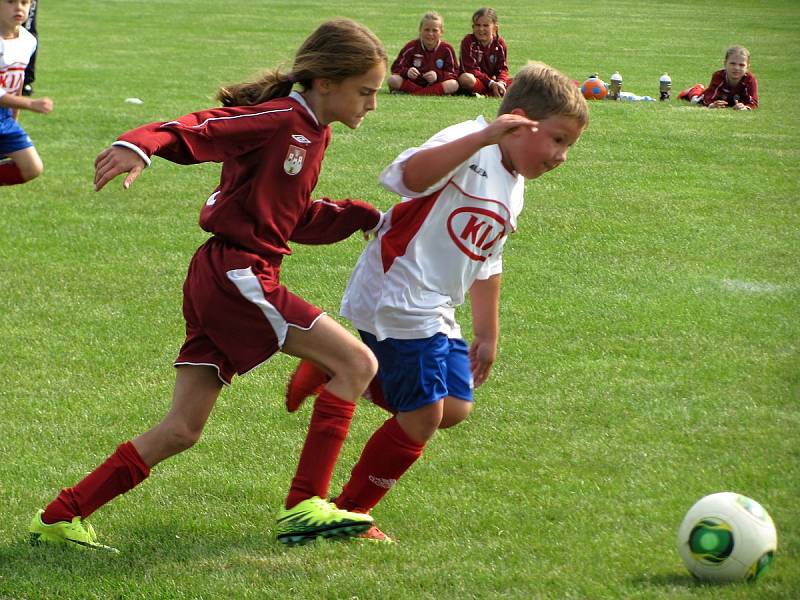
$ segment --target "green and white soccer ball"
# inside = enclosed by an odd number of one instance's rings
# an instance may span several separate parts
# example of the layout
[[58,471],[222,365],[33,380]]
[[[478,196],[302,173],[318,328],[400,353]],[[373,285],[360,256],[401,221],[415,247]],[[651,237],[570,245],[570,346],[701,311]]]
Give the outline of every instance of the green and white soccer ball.
[[699,580],[718,583],[755,580],[764,574],[772,562],[777,545],[777,533],[771,517],[759,503],[745,496],[731,492],[720,492],[703,497],[689,509],[679,529],[677,543],[677,550],[688,570]]

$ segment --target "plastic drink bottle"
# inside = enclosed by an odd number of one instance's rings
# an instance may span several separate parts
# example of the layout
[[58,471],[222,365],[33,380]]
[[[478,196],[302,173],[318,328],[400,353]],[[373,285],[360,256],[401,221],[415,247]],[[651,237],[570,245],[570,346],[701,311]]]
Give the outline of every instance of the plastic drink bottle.
[[610,78],[609,97],[612,100],[619,100],[623,79],[618,71],[614,72]]
[[672,84],[671,79],[668,73],[664,73],[659,80],[659,85],[660,93],[659,98],[662,102],[670,99]]

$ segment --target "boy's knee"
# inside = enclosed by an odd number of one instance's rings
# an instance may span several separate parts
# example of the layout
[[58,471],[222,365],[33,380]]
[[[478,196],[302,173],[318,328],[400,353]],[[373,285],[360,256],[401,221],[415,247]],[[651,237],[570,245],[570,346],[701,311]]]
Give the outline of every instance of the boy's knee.
[[457,425],[467,419],[472,410],[473,404],[472,402],[450,398],[448,398],[445,402],[442,418],[438,429],[445,429]]
[[397,418],[399,424],[409,438],[418,443],[425,443],[432,438],[441,425],[443,415],[442,408],[443,410],[442,402],[440,401],[409,412],[404,412],[398,413]]
[[18,165],[21,175],[25,182],[31,181],[43,173],[43,164],[39,161],[38,161],[25,165]]

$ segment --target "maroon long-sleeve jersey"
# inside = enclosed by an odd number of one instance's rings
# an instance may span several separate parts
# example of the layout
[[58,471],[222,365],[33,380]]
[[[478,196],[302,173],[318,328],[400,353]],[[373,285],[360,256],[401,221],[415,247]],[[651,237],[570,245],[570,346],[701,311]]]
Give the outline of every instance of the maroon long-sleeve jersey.
[[502,37],[495,35],[488,46],[484,46],[473,34],[469,34],[462,39],[460,47],[460,53],[461,71],[465,73],[471,73],[487,87],[492,80],[501,82],[508,86],[511,81],[508,70],[507,59],[508,52],[506,44]]
[[740,102],[749,108],[754,109],[758,107],[758,87],[755,75],[751,73],[746,73],[735,87],[728,83],[725,68],[713,73],[711,80],[703,95],[703,104],[707,106],[717,100],[725,100],[729,106],[734,106],[736,102]]
[[[417,38],[408,42],[401,50],[391,67],[391,72],[410,80],[418,85],[426,86],[430,85],[421,75],[427,72],[435,71],[437,75],[436,83],[457,78],[458,67],[455,50],[449,43],[441,40],[433,50],[427,50],[421,40]],[[408,70],[413,67],[421,73],[416,79],[408,78]]]
[[290,253],[289,241],[311,244],[333,243],[347,237],[356,231],[372,229],[380,220],[380,211],[360,200],[312,200],[311,195],[318,179],[325,150],[331,139],[330,127],[320,124],[300,94],[293,92],[290,96],[251,106],[215,108],[189,114],[172,121],[148,124],[121,135],[116,144],[137,148],[148,157],[155,155],[180,164],[222,162],[222,170],[219,185],[205,202],[200,215],[200,226],[224,241],[262,256],[274,263]]

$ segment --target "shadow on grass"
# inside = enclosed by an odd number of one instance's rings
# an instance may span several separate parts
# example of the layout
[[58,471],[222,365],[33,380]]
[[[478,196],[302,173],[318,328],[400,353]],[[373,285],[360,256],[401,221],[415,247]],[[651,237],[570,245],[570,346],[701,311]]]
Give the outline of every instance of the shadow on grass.
[[[83,592],[91,592],[87,597],[124,597],[124,592],[145,582],[155,590],[170,589],[174,580],[188,585],[197,577],[212,589],[222,584],[230,572],[258,573],[258,577],[270,582],[298,576],[324,577],[328,564],[343,566],[370,548],[362,544],[339,541],[318,541],[309,545],[290,548],[278,542],[268,528],[245,531],[228,528],[215,528],[212,521],[174,526],[159,517],[118,532],[110,531],[100,540],[119,548],[119,554],[55,545],[30,546],[26,534],[0,545],[0,600],[60,597],[82,597]],[[312,561],[308,560],[310,553],[317,558]],[[348,546],[352,551],[342,552]]]
[[161,523],[156,527],[144,527],[132,528],[101,540],[116,546],[120,550],[119,554],[78,548],[70,546],[48,545],[30,546],[26,534],[0,545],[0,599],[13,598],[54,597],[66,592],[68,598],[77,589],[92,589],[123,588],[143,578],[160,579],[172,573],[186,573],[212,570],[241,563],[243,557],[256,557],[266,564],[286,562],[287,548],[275,540],[267,530],[256,536],[247,536],[234,531],[202,530],[174,527]]
[[704,585],[689,574],[679,573],[659,573],[657,574],[648,574],[636,576],[629,579],[632,585],[636,587],[661,589],[688,590],[695,589]]

